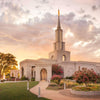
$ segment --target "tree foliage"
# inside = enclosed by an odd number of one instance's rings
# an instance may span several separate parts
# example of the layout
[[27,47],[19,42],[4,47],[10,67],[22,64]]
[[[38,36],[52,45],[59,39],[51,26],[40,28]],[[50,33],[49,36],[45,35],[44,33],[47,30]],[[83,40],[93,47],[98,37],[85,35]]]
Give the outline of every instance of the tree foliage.
[[52,73],[57,75],[62,74],[63,74],[63,70],[61,66],[55,64],[53,65],[52,66]]
[[12,66],[17,66],[17,62],[14,55],[13,55],[9,53],[5,54],[0,52],[0,76],[4,75],[2,74],[12,69],[14,67]]
[[82,70],[79,70],[75,72],[73,76],[76,81],[76,82],[81,83],[85,83],[87,86],[87,84],[93,82],[91,83],[96,83],[98,78],[98,76],[94,71],[92,68],[91,70],[86,68],[82,68]]

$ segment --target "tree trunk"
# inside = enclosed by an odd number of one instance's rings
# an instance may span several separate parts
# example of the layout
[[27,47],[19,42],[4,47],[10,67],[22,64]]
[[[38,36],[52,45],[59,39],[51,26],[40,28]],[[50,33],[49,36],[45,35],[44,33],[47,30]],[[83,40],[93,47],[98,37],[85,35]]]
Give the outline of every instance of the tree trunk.
[[3,75],[4,69],[4,65],[1,70],[1,75]]

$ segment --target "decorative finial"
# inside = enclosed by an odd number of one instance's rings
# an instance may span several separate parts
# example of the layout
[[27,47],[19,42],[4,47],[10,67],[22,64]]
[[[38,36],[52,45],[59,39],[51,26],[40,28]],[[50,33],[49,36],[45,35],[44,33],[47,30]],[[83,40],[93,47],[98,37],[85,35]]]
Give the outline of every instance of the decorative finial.
[[60,10],[58,8],[58,16],[60,16]]
[[58,8],[58,23],[57,28],[60,28],[60,10]]

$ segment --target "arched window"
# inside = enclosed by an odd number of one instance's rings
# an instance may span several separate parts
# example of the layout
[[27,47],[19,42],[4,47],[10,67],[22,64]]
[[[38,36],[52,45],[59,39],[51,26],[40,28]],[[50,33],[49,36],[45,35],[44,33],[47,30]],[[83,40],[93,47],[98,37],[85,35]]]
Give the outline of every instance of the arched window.
[[62,61],[66,61],[66,56],[64,54],[62,57]]
[[24,75],[24,68],[22,66],[22,78]]
[[52,61],[54,58],[54,56],[51,56]]

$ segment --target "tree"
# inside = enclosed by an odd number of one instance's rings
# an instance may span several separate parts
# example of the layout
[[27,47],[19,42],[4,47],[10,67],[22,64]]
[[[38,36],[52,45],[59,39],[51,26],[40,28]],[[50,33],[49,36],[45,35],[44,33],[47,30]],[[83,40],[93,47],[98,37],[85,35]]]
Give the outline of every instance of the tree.
[[90,70],[86,68],[82,68],[82,70],[79,70],[75,72],[73,76],[76,81],[76,82],[81,83],[85,83],[86,87],[88,83],[96,83],[98,78],[98,76],[94,71],[93,69]]
[[13,66],[17,66],[17,62],[15,58],[15,56],[13,56],[13,55],[9,53],[5,54],[0,52],[0,76],[4,75],[2,74],[4,73],[11,69]]
[[55,64],[53,65],[52,66],[52,70],[53,74],[60,75],[58,74],[63,74],[63,70],[61,66]]

